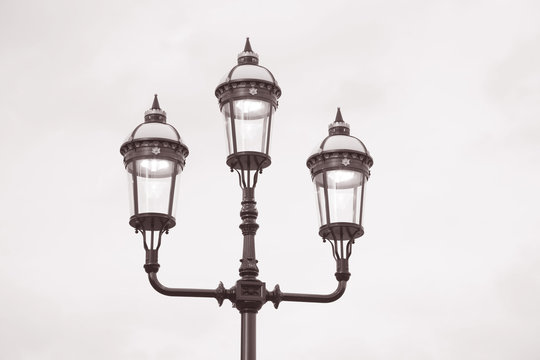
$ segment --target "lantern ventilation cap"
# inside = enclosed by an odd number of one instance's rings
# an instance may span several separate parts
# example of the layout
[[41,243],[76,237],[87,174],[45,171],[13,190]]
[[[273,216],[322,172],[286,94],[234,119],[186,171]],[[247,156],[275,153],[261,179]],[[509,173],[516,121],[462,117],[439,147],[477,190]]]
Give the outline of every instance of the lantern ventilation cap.
[[153,103],[150,109],[146,111],[145,110],[144,116],[145,122],[156,122],[165,123],[166,121],[166,112],[161,109],[158,101],[157,94],[155,94],[154,97]]
[[244,49],[239,55],[238,53],[238,64],[258,64],[259,57],[258,54],[253,51],[250,44],[249,37],[247,37]]
[[341,113],[340,108],[338,107],[335,121],[328,126],[329,128],[329,135],[350,135],[350,128],[349,124],[344,122]]

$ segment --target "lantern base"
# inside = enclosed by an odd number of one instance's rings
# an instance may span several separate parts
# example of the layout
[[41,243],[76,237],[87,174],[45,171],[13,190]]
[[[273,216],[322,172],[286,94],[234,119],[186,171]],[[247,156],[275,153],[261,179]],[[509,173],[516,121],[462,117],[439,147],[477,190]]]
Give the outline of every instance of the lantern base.
[[334,240],[353,240],[363,235],[364,231],[362,226],[355,223],[341,222],[336,223],[332,223],[327,225],[320,226],[319,234],[323,239]]
[[261,170],[271,165],[271,157],[263,153],[257,152],[238,152],[232,154],[227,157],[226,163],[231,169],[242,170]]
[[165,231],[173,228],[176,224],[174,217],[165,214],[159,213],[141,213],[143,214],[133,215],[130,219],[129,224],[137,230],[142,231]]

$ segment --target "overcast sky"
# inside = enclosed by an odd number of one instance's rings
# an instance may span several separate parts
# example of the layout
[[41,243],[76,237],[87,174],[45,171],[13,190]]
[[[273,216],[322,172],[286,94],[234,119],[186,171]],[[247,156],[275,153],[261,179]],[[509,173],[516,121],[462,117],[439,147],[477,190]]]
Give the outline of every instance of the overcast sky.
[[215,288],[221,280],[228,289],[237,279],[242,240],[238,227],[241,195],[236,176],[227,170],[224,128],[213,89],[235,63],[248,35],[262,65],[272,70],[283,91],[273,133],[272,164],[260,178],[257,193],[260,229],[256,241],[261,280],[271,289],[278,282],[284,292],[332,292],[336,284],[330,247],[319,239],[315,197],[305,160],[317,143],[323,139],[339,105],[352,133],[364,141],[375,161],[366,191],[364,235],[354,246],[350,266],[352,275],[345,297],[332,304],[283,303],[277,311],[268,303],[258,314],[258,359],[422,360],[533,359],[540,358],[540,210],[540,4],[536,1],[199,1],[0,1],[0,161],[2,165],[0,180],[0,348],[4,359],[239,359],[240,315],[227,301],[221,309],[213,299],[166,298],[149,286],[143,267],[144,255],[141,238],[128,226],[129,210],[126,176],[119,147],[150,106],[154,92],[191,151],[182,177],[176,228],[165,238],[160,255],[162,282],[169,286]]

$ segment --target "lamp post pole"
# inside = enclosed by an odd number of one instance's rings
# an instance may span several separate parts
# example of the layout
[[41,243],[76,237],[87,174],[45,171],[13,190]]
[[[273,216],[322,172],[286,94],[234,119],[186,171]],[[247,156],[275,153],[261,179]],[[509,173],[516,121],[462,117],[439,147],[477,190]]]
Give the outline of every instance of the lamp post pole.
[[350,135],[349,125],[344,122],[339,108],[334,122],[329,125],[329,134],[307,161],[315,186],[319,209],[320,235],[324,242],[330,242],[336,265],[337,288],[330,294],[283,293],[278,284],[271,291],[266,288],[266,284],[258,279],[259,272],[255,250],[255,236],[258,228],[255,189],[261,171],[272,163],[269,155],[270,135],[274,114],[281,91],[270,71],[258,64],[258,55],[254,53],[248,39],[243,52],[238,55],[238,63],[217,87],[216,92],[225,121],[229,153],[226,162],[230,169],[237,172],[242,193],[240,217],[242,221],[240,226],[243,236],[243,250],[238,281],[227,290],[221,282],[216,289],[169,288],[160,283],[157,276],[159,269],[158,253],[163,235],[176,225],[175,205],[178,183],[177,178],[183,170],[189,152],[175,128],[166,122],[166,113],[161,109],[156,95],[151,109],[145,113],[145,122],[136,127],[120,148],[128,175],[131,196],[131,211],[130,224],[142,237],[146,254],[145,269],[152,287],[163,295],[179,297],[198,297],[215,298],[221,306],[225,299],[231,301],[241,314],[241,360],[256,360],[256,315],[266,302],[271,301],[276,309],[282,301],[326,303],[339,299],[345,291],[350,275],[348,262],[355,239],[363,235],[362,218],[364,191],[373,161],[364,144],[358,139]]

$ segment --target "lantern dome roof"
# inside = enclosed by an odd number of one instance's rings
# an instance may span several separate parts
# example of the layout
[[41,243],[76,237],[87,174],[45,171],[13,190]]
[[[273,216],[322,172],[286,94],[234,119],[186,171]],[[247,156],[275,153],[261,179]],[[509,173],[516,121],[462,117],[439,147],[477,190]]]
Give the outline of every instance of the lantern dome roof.
[[220,85],[221,84],[233,81],[249,80],[253,80],[257,81],[262,80],[273,84],[277,84],[277,82],[270,71],[264,67],[257,65],[247,64],[245,65],[238,65],[234,67],[231,71],[224,75],[220,81]]
[[350,135],[350,125],[344,122],[341,113],[340,108],[338,108],[335,121],[329,125],[329,134],[313,151],[311,155],[315,155],[324,152],[328,152],[351,151],[361,153],[370,156],[369,152],[363,142],[357,138]]
[[161,123],[157,122],[153,123],[145,122],[136,127],[129,135],[126,141],[130,141],[149,138],[156,138],[170,140],[176,142],[182,142],[181,138],[178,132],[172,125],[165,123]]
[[316,147],[312,153],[314,155],[323,152],[336,151],[345,150],[358,152],[363,153],[369,155],[369,152],[364,144],[357,138],[352,136],[344,135],[331,135],[324,139],[322,143]]

